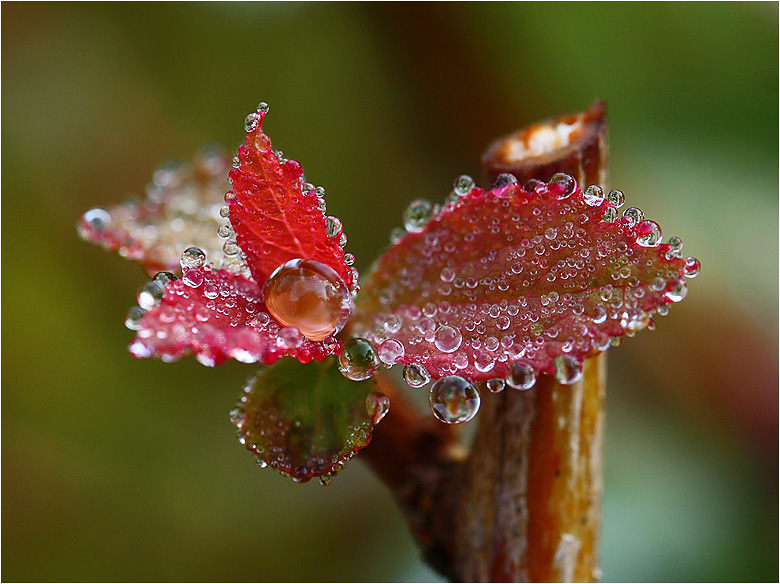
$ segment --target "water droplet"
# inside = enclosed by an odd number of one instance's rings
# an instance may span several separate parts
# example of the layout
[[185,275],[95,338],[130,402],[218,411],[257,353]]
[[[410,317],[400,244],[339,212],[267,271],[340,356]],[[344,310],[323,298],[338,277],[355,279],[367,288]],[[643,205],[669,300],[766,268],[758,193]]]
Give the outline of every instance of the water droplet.
[[257,107],[257,112],[260,113],[268,113],[269,109],[269,105],[265,102],[260,102]]
[[217,235],[221,238],[225,239],[233,235],[233,231],[230,225],[225,224],[219,227],[217,231]]
[[388,333],[392,334],[396,333],[400,330],[402,325],[402,321],[401,317],[396,314],[389,314],[384,322],[383,327]]
[[605,212],[602,219],[606,222],[615,222],[618,217],[618,213],[616,207],[608,207]]
[[231,410],[229,414],[231,423],[239,427],[243,424],[245,413],[242,407],[238,406]]
[[349,379],[355,381],[361,381],[370,378],[377,370],[379,366],[379,362],[377,354],[373,346],[368,340],[360,338],[351,338],[344,343],[342,354],[339,357],[339,369],[344,376]]
[[238,156],[234,156],[231,162],[232,167],[235,168],[239,168],[240,166],[240,159]]
[[137,330],[140,328],[140,324],[141,320],[146,313],[146,310],[145,310],[139,306],[134,306],[129,309],[126,317],[124,323],[127,328],[131,330]]
[[405,355],[405,347],[401,342],[395,339],[386,339],[379,347],[379,358],[385,365],[392,366]]
[[326,217],[327,235],[329,237],[335,237],[342,231],[343,227],[341,221],[337,217],[331,216]]
[[426,200],[419,199],[412,202],[405,211],[403,219],[405,229],[409,232],[417,232],[422,231],[425,226],[429,223],[433,216],[434,211],[433,206],[430,202]]
[[225,205],[220,208],[219,213],[220,217],[224,218],[228,218],[230,214],[230,210],[229,206]]
[[332,481],[332,477],[329,475],[322,475],[319,477],[319,481],[322,486],[326,486],[330,485]]
[[345,253],[344,257],[344,261],[346,265],[351,266],[355,263],[355,256],[351,253]]
[[410,387],[417,388],[423,387],[425,385],[431,380],[431,376],[423,366],[415,363],[412,363],[405,366],[403,372],[403,376],[404,380]]
[[455,278],[455,272],[452,268],[444,267],[441,271],[440,275],[440,279],[444,282],[448,283],[453,281]]
[[480,405],[480,397],[475,387],[461,376],[450,375],[437,380],[431,387],[429,401],[433,414],[441,421],[450,424],[457,424],[469,421],[476,415]]
[[591,206],[597,206],[601,205],[604,201],[606,197],[601,187],[597,185],[589,185],[583,193],[583,196],[585,203]]
[[537,374],[534,368],[530,365],[520,362],[512,362],[508,364],[509,372],[506,378],[506,384],[515,389],[522,390],[527,390],[534,386],[537,378]]
[[458,328],[447,325],[442,325],[435,332],[434,344],[439,350],[445,353],[451,353],[457,350],[461,346],[462,340],[462,336],[460,331]]
[[455,180],[453,190],[454,194],[459,197],[464,196],[473,190],[475,186],[475,181],[471,176],[467,175],[461,175]]
[[640,222],[637,226],[637,232],[639,235],[636,240],[639,245],[646,247],[652,247],[656,246],[660,243],[662,236],[660,227],[656,222],[649,220]]
[[577,188],[577,182],[574,177],[566,173],[555,173],[551,178],[549,182],[549,186],[555,186],[559,191],[557,195],[559,199],[567,198],[573,194]]
[[380,392],[371,392],[366,398],[366,405],[367,413],[372,417],[372,421],[374,425],[378,424],[386,415],[389,411],[390,407],[390,400],[386,395]]
[[293,326],[287,326],[280,329],[277,334],[277,345],[283,349],[294,349],[299,347],[303,342],[304,338],[299,329]]
[[505,386],[505,380],[498,378],[488,379],[485,384],[488,390],[492,393],[498,393],[504,390]]
[[164,285],[160,282],[151,281],[143,285],[139,290],[137,294],[137,299],[139,307],[145,310],[150,310],[160,305],[161,301],[165,295]]
[[493,181],[492,187],[494,190],[503,188],[518,184],[518,180],[513,174],[507,173],[503,173],[498,175],[494,182]]
[[532,178],[527,181],[523,187],[523,190],[528,193],[534,193],[538,185],[544,184],[542,180]]
[[171,272],[167,271],[162,271],[157,273],[156,273],[152,279],[153,282],[158,282],[165,286],[170,282],[178,280],[177,276]]
[[345,284],[334,270],[322,263],[311,260],[294,259],[284,264],[274,271],[263,288],[264,301],[269,312],[282,326],[294,326],[307,338],[314,341],[320,341],[340,331],[347,322],[350,312],[350,294]]
[[244,127],[246,132],[250,132],[255,130],[258,127],[261,117],[255,113],[251,113],[245,118]]
[[190,269],[185,272],[182,278],[182,282],[191,287],[196,288],[200,286],[203,283],[204,277],[203,271],[200,269]]
[[564,385],[572,385],[581,379],[583,374],[582,365],[576,358],[570,355],[559,355],[555,360],[556,371],[555,376],[558,382]]
[[670,290],[665,293],[665,298],[674,303],[679,302],[687,295],[687,285],[684,281],[680,281]]
[[697,276],[700,272],[701,266],[700,261],[693,257],[689,257],[685,259],[685,276],[689,278],[693,278]]
[[623,217],[627,219],[630,225],[636,225],[644,219],[644,214],[642,210],[638,208],[634,207],[628,207],[623,213]]
[[619,190],[615,189],[610,191],[607,197],[608,202],[618,208],[622,207],[625,202],[625,196],[623,192]]
[[676,257],[678,258],[682,256],[681,255],[683,244],[682,239],[676,236],[673,236],[669,238],[668,244],[670,248],[666,253],[666,258],[671,260]]
[[225,255],[230,256],[234,256],[238,254],[241,250],[235,240],[229,240],[224,243],[223,248]]
[[183,252],[181,257],[180,264],[183,270],[188,270],[192,268],[198,268],[204,266],[206,262],[206,255],[204,251],[196,247],[190,247]]
[[111,215],[106,210],[99,208],[94,208],[83,214],[82,221],[86,229],[82,230],[82,236],[87,238],[89,230],[99,233],[103,231],[110,226],[112,219]]

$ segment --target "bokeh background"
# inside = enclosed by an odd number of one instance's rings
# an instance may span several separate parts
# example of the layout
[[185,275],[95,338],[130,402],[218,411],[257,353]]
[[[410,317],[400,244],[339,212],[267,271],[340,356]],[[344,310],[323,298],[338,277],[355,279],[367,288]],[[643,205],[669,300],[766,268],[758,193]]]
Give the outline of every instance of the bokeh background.
[[243,119],[261,99],[272,104],[267,126],[276,146],[304,163],[309,179],[326,186],[330,211],[340,216],[363,271],[385,246],[406,205],[416,197],[441,200],[461,172],[479,176],[479,156],[492,139],[552,114],[583,109],[597,97],[609,101],[612,187],[620,188],[670,235],[679,235],[704,266],[686,298],[652,333],[643,333],[610,353],[602,566],[605,580],[677,581],[774,580],[778,579],[778,4],[612,4],[392,4],[266,3],[84,4],[2,3],[2,580],[438,581],[421,561],[390,495],[357,458],[330,486],[298,485],[254,466],[252,457],[238,445],[228,415],[252,366],[230,363],[211,371],[190,359],[171,364],[130,359],[122,320],[145,276],[138,266],[79,240],[74,225],[84,210],[142,192],[159,162],[172,156],[188,158],[209,139],[234,148],[243,140]]

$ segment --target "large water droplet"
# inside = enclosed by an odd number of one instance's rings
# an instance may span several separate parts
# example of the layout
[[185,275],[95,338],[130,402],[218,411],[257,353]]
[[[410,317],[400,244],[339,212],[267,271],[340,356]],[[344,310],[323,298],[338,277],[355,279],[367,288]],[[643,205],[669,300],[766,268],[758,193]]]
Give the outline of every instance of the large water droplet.
[[351,338],[344,343],[342,354],[339,357],[339,369],[344,376],[353,381],[361,381],[370,378],[377,370],[379,366],[379,360],[376,352],[373,346],[368,340],[360,338]]
[[685,276],[689,278],[693,278],[697,276],[700,272],[701,266],[700,261],[693,257],[689,257],[685,259]]
[[183,270],[187,270],[193,268],[198,268],[204,266],[206,262],[206,255],[204,251],[196,247],[190,247],[183,252],[181,257],[180,264]]
[[480,397],[476,388],[463,377],[451,375],[437,380],[431,387],[429,401],[433,414],[441,421],[450,424],[457,424],[469,421],[476,415],[480,405]]
[[433,216],[433,206],[429,201],[420,199],[412,202],[407,208],[404,213],[404,226],[408,232],[419,232],[429,223]]
[[661,230],[659,226],[656,222],[649,220],[640,222],[637,226],[637,231],[639,235],[636,240],[639,245],[646,247],[652,247],[656,246],[660,243],[662,236]]
[[165,295],[164,285],[158,281],[151,281],[143,285],[139,290],[137,295],[137,299],[139,307],[145,310],[150,310],[155,307],[160,305],[161,301]]
[[341,221],[337,217],[331,216],[326,217],[327,237],[335,237],[342,231],[343,227]]
[[636,225],[644,219],[644,212],[640,209],[636,207],[628,207],[623,213],[623,217],[627,219],[630,225]]
[[518,180],[513,174],[507,173],[503,173],[498,175],[494,182],[493,181],[492,187],[494,190],[499,189],[518,184]]
[[282,325],[296,327],[307,339],[320,341],[339,332],[347,322],[350,312],[350,294],[345,284],[334,270],[325,264],[311,260],[294,259],[286,263],[275,270],[263,288],[264,300],[269,312]]
[[515,389],[522,390],[528,390],[535,384],[537,377],[537,373],[531,365],[519,362],[513,362],[508,364],[508,366],[510,373],[506,376],[506,384]]
[[680,302],[687,294],[687,285],[684,281],[680,281],[670,290],[665,293],[665,298],[672,302]]
[[431,380],[431,376],[423,366],[412,362],[404,367],[403,374],[404,381],[411,387],[415,388],[419,388],[427,384]]
[[131,330],[138,330],[141,326],[140,324],[143,317],[146,313],[146,310],[145,310],[139,306],[134,306],[129,309],[126,317],[124,323],[127,328]]
[[475,181],[471,176],[467,175],[460,175],[455,181],[453,191],[455,195],[459,197],[464,196],[473,190],[475,186]]
[[368,414],[372,417],[372,421],[374,425],[378,424],[386,415],[389,411],[390,407],[390,400],[386,395],[380,392],[371,392],[366,399],[366,407]]
[[442,325],[435,331],[434,344],[439,350],[445,353],[451,353],[455,351],[461,346],[462,340],[462,336],[460,331],[458,328],[447,325]]
[[110,226],[112,219],[111,215],[106,210],[99,208],[95,208],[84,213],[82,220],[82,224],[86,229],[79,229],[83,237],[87,237],[89,234],[89,230],[91,230],[98,233],[103,231]]
[[623,192],[619,190],[615,189],[611,190],[607,196],[607,200],[613,205],[618,208],[622,207],[625,202],[625,196]]
[[564,385],[570,385],[575,383],[581,379],[583,374],[582,365],[576,358],[570,355],[559,355],[555,360],[556,371],[555,376],[558,382]]
[[505,384],[505,380],[500,378],[494,378],[486,381],[485,385],[490,392],[494,393],[498,393],[504,390]]
[[597,185],[590,185],[583,193],[584,200],[588,205],[593,206],[598,206],[602,204],[606,198],[602,188]]

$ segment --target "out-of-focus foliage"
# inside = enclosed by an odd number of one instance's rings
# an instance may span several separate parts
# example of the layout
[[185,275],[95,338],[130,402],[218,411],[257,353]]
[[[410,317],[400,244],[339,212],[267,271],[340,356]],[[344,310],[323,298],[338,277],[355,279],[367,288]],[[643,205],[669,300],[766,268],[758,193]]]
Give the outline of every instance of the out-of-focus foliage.
[[304,163],[309,180],[327,187],[329,209],[342,219],[361,270],[383,249],[406,204],[419,196],[441,201],[459,173],[479,174],[478,157],[492,139],[548,115],[582,109],[596,97],[609,100],[613,182],[670,235],[684,234],[685,253],[698,256],[704,267],[688,298],[657,326],[610,354],[603,567],[605,580],[775,580],[777,564],[778,7],[774,3],[754,4],[249,4],[11,4],[2,5],[2,223],[3,307],[2,398],[2,553],[4,580],[421,580],[438,578],[421,564],[388,492],[357,462],[327,487],[291,484],[270,471],[259,471],[237,441],[227,415],[251,369],[233,362],[211,371],[188,359],[172,365],[131,360],[122,319],[145,276],[138,267],[77,239],[74,226],[83,210],[142,190],[157,163],[171,156],[189,158],[204,141],[218,140],[233,148],[243,140],[242,118],[262,99],[272,104],[275,145]]

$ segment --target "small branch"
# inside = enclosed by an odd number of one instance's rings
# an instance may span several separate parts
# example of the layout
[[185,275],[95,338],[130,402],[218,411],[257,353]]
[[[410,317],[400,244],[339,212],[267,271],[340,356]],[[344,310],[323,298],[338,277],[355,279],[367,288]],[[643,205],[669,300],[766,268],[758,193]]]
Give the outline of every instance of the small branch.
[[[602,457],[606,360],[603,354],[584,362],[583,378],[574,385],[562,386],[551,376],[541,376],[533,389],[523,392],[507,388],[499,394],[483,393],[477,435],[467,458],[450,428],[415,412],[386,377],[379,377],[380,389],[391,398],[391,412],[375,431],[372,442],[365,450],[370,464],[389,486],[405,512],[411,528],[431,565],[453,581],[597,581],[602,487]],[[582,186],[594,183],[607,186],[607,133],[603,102],[596,102],[581,114],[559,116],[527,128],[494,143],[483,156],[483,169],[488,185],[501,173],[513,173],[522,184],[532,178],[547,181],[556,171],[572,174]]]

